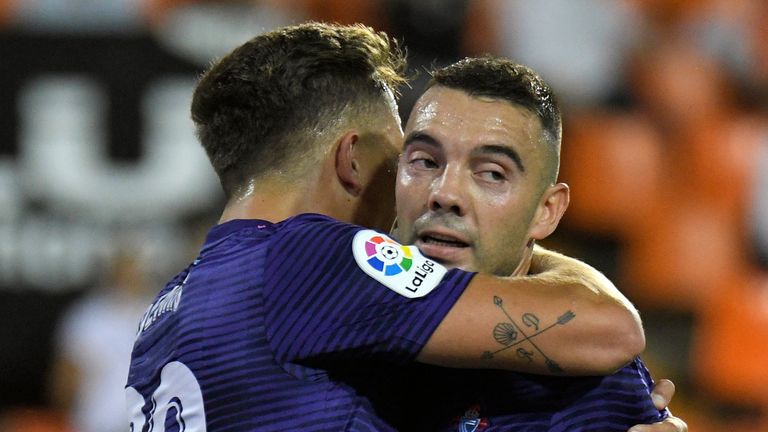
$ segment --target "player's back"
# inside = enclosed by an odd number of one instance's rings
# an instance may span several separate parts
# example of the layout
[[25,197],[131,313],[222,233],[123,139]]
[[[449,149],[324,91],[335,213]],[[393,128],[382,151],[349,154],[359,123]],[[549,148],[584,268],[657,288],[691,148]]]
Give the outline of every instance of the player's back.
[[344,385],[329,381],[326,375],[301,365],[287,365],[276,360],[266,321],[269,306],[264,297],[266,259],[275,237],[284,225],[252,220],[236,220],[212,228],[197,260],[168,284],[160,293],[142,319],[134,348],[126,393],[133,431],[147,430],[145,426],[151,424],[150,430],[216,431],[325,430],[385,430],[389,428],[367,412],[366,400],[357,397]]

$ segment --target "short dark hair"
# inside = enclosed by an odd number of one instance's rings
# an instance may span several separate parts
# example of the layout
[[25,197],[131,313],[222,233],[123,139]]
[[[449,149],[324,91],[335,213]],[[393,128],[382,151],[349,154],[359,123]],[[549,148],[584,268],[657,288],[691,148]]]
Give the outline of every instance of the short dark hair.
[[529,110],[540,119],[543,131],[555,152],[556,160],[559,165],[559,152],[561,137],[561,115],[559,105],[551,88],[535,71],[528,67],[506,58],[487,55],[481,57],[467,58],[433,71],[429,86],[437,85],[463,91],[469,95],[502,99]]
[[285,169],[304,159],[325,131],[386,105],[386,93],[395,92],[404,81],[405,59],[398,45],[384,34],[362,25],[346,26],[311,22],[282,28],[257,36],[239,47],[212,66],[201,78],[194,92],[191,111],[199,139],[206,151],[228,197],[249,179],[263,174],[272,169]]

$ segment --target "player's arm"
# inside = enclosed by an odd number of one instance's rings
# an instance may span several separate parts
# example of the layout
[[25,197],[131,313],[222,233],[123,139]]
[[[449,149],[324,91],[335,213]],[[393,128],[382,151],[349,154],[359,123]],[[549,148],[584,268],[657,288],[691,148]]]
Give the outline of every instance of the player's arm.
[[618,370],[644,349],[645,340],[638,312],[606,277],[593,268],[577,260],[552,252],[539,250],[531,265],[538,273],[526,276],[503,278],[477,273],[456,303],[440,324],[418,356],[417,361],[451,367],[492,368],[555,375],[606,375]]
[[623,304],[633,314],[639,323],[640,319],[636,309],[608,278],[591,266],[581,261],[542,247],[535,244],[533,252],[528,275],[541,275],[556,284],[561,278],[565,284],[569,280],[582,278],[586,281],[595,289]]

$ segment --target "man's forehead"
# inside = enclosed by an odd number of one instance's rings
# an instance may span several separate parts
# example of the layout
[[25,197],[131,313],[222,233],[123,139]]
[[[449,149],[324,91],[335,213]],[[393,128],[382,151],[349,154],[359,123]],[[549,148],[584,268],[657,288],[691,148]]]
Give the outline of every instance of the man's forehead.
[[406,123],[406,129],[416,121],[420,121],[421,122],[433,120],[438,114],[438,106],[440,103],[439,96],[435,95],[431,88],[418,98]]
[[469,139],[486,137],[492,140],[511,140],[510,144],[518,143],[521,139],[533,145],[538,140],[541,129],[541,123],[537,116],[529,110],[498,98],[479,96],[472,96],[460,90],[437,86],[429,89],[420,97],[415,105],[406,125],[406,136],[415,131],[438,133],[442,131],[467,135]]

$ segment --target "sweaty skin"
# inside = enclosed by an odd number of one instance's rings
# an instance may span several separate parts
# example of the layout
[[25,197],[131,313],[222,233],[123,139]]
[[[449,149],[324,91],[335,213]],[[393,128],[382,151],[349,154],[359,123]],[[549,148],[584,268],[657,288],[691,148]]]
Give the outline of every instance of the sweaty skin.
[[547,167],[547,152],[542,150],[540,121],[533,113],[500,100],[472,97],[461,91],[433,86],[418,102],[407,124],[397,183],[399,238],[405,243],[415,244],[427,255],[447,266],[511,276],[523,259],[531,238],[542,238],[550,233],[537,229],[534,220],[542,201],[541,195],[548,185],[544,180]]

